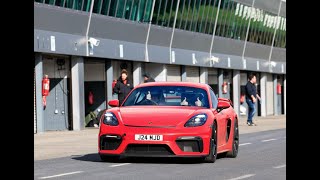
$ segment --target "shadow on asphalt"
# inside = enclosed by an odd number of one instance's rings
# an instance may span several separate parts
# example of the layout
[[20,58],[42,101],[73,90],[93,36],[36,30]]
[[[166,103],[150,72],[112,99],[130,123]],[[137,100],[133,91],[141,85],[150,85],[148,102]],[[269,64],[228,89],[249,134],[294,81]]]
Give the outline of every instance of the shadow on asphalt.
[[98,162],[101,162],[100,156],[96,153],[91,153],[93,154],[89,154],[81,155],[73,156],[72,159],[82,161]]
[[[160,157],[121,157],[119,160],[115,161],[110,161],[107,163],[143,163],[162,164],[195,164],[204,163],[201,158],[194,158],[172,157],[168,158]],[[91,153],[93,154],[88,154],[80,156],[72,157],[72,159],[81,161],[98,162],[105,163],[100,158],[99,154],[95,153]],[[218,155],[216,159],[220,159],[222,155]]]

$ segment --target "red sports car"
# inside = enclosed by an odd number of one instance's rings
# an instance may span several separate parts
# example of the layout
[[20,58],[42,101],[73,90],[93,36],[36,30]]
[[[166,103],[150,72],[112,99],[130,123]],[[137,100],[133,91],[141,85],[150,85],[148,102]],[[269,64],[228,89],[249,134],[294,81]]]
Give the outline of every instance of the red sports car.
[[229,99],[217,98],[210,86],[206,84],[183,82],[152,82],[138,85],[133,89],[120,106],[118,100],[112,100],[107,103],[114,108],[105,111],[100,120],[100,128],[98,144],[99,154],[103,161],[114,161],[122,156],[126,157],[130,156],[141,157],[197,157],[202,158],[206,162],[215,162],[218,153],[234,158],[238,155],[239,140],[238,117],[233,108],[232,102]]

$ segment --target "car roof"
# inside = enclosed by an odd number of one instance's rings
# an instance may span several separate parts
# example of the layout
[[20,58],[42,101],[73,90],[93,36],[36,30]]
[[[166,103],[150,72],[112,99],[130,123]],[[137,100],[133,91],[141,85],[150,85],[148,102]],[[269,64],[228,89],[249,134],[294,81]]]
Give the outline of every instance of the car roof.
[[206,84],[202,83],[186,82],[170,82],[164,81],[162,82],[153,82],[143,83],[136,86],[135,88],[143,87],[158,86],[185,86],[198,88],[207,89],[209,86]]

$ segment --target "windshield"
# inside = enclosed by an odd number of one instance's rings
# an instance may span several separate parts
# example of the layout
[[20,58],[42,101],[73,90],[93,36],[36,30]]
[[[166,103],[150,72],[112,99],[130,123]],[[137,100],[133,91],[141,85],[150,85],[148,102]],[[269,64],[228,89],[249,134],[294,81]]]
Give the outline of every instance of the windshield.
[[188,106],[203,107],[210,108],[206,90],[199,88],[190,87],[184,86],[151,86],[149,87],[143,87],[135,89],[129,96],[125,102],[124,102],[123,106],[131,106],[148,105],[153,106],[151,105],[166,106]]

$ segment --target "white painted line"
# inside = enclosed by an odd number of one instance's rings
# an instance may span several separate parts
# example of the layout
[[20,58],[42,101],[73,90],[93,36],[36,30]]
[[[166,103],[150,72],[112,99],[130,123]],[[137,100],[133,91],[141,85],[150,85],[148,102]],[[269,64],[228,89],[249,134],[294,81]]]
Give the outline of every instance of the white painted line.
[[272,168],[277,168],[275,169],[286,167],[286,165],[281,165],[279,166],[274,167]]
[[239,144],[239,146],[248,145],[253,143],[241,143],[243,144]]
[[132,163],[121,163],[123,164],[119,164],[108,166],[111,167],[115,167],[127,165]]
[[248,178],[253,176],[256,174],[246,174],[248,175],[244,175],[236,178],[228,179],[231,180],[238,180]]
[[69,175],[80,173],[84,172],[82,171],[74,171],[76,172],[65,173],[51,176],[41,177],[38,179],[47,179],[57,177]]
[[262,142],[265,142],[277,140],[278,139],[269,139],[265,140],[260,141]]

